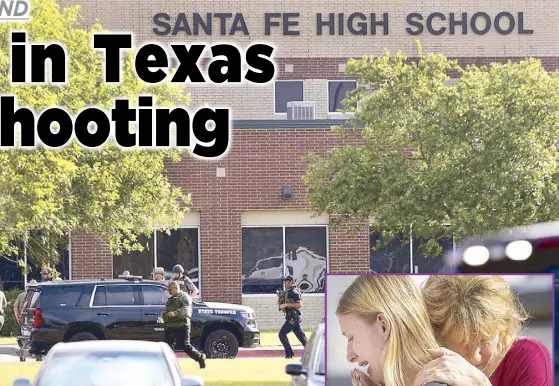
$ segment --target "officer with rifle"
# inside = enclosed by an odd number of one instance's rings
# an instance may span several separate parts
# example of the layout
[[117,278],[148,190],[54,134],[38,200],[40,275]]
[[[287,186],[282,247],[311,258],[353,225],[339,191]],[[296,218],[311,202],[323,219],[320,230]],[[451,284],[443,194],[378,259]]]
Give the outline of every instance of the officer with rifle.
[[199,290],[189,277],[185,273],[184,268],[179,263],[172,268],[173,279],[171,280],[175,281],[179,284],[182,291],[187,292],[191,296],[195,296],[199,294]]
[[301,293],[298,288],[294,286],[294,281],[293,276],[289,275],[282,279],[284,290],[282,291],[278,291],[278,299],[279,309],[285,313],[285,322],[279,333],[279,338],[285,350],[285,358],[294,358],[294,353],[288,339],[287,334],[293,332],[304,347],[307,345],[307,337],[301,328],[302,316],[300,309],[302,304],[302,298]]
[[164,310],[159,321],[165,323],[165,342],[173,349],[175,342],[184,341],[184,352],[190,357],[199,363],[201,369],[206,367],[206,355],[201,353],[192,346],[190,342],[191,324],[191,320],[193,309],[193,305],[192,298],[185,292],[181,291],[179,284],[174,281],[168,282],[168,290],[171,296],[168,300]]

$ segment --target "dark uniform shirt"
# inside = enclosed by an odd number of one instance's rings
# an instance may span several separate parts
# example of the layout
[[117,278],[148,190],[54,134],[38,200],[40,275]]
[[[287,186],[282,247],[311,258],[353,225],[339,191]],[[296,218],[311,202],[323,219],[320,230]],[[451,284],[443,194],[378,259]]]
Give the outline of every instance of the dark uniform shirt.
[[[286,290],[284,294],[285,298],[284,303],[295,303],[302,300],[302,295],[298,288],[292,287],[288,290]],[[294,319],[300,319],[301,313],[299,309],[289,307],[285,309],[285,315],[287,320]]]
[[[168,300],[162,317],[167,327],[182,327],[186,325],[186,321],[192,317],[192,299],[188,294],[184,292],[180,292],[177,296],[171,296]],[[176,313],[176,315],[172,317],[167,316],[167,313],[172,311]]]

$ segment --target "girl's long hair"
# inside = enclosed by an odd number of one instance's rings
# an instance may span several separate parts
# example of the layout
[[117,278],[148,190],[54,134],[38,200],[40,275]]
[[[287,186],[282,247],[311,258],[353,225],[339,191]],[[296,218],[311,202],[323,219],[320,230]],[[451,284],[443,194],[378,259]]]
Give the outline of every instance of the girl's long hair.
[[340,299],[336,312],[337,315],[343,315],[352,314],[374,323],[378,314],[383,313],[391,323],[391,333],[381,358],[383,368],[384,384],[388,386],[407,386],[411,384],[419,371],[423,366],[432,360],[427,349],[434,349],[438,347],[423,298],[419,289],[410,276],[378,275],[359,277],[349,286]]

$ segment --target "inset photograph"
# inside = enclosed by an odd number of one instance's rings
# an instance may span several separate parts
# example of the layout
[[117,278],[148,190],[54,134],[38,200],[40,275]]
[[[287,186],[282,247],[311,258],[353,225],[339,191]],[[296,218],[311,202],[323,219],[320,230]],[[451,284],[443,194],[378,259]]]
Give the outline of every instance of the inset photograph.
[[425,386],[457,386],[476,385],[499,386],[527,385],[532,386],[554,386],[554,372],[552,368],[554,312],[554,274],[508,275],[348,275],[328,274],[326,279],[327,299],[326,322],[326,377],[328,386]]

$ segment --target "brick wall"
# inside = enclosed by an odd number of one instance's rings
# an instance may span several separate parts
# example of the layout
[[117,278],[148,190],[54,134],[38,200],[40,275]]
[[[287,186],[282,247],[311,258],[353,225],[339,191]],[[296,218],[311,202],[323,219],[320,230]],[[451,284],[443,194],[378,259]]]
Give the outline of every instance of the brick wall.
[[[163,2],[156,0],[99,0],[83,2],[76,0],[59,0],[63,6],[80,4],[84,22],[87,26],[97,19],[109,30],[134,32],[137,44],[148,41],[158,41],[162,43],[202,43],[233,42],[243,48],[255,42],[266,42],[276,46],[277,79],[305,79],[305,100],[317,102],[317,118],[327,118],[327,80],[346,79],[348,75],[339,67],[350,57],[360,58],[364,55],[381,55],[387,50],[393,53],[401,50],[411,57],[417,54],[415,39],[420,39],[424,53],[443,53],[465,65],[470,64],[483,65],[492,62],[518,61],[527,56],[540,58],[547,69],[552,70],[559,68],[559,24],[555,22],[559,16],[559,2],[543,1],[528,3],[522,0],[504,0],[493,4],[484,0],[473,0],[448,2],[443,0],[398,0],[371,7],[359,0],[346,0],[333,2],[285,0],[280,3],[275,2],[231,0],[219,3],[202,0],[189,1],[187,5],[183,0],[170,0]],[[285,119],[284,115],[274,114],[274,85],[261,86],[247,85],[239,87],[196,85],[188,84],[187,89],[192,95],[192,109],[196,109],[206,104],[213,107],[231,107],[233,119]],[[485,12],[493,18],[498,12],[507,11],[515,15],[515,31],[509,35],[501,35],[493,28],[485,35],[475,35],[468,26],[468,34],[462,36],[460,27],[455,35],[444,34],[437,36],[425,32],[418,36],[408,35],[406,17],[410,12],[420,12],[426,20],[428,14],[439,11],[447,15],[447,21],[436,21],[435,28],[448,25],[449,12],[454,12],[459,19],[463,13]],[[249,36],[240,34],[220,36],[219,19],[213,18],[213,34],[209,37],[201,30],[198,36],[186,35],[184,31],[175,35],[160,36],[154,33],[153,16],[161,12],[169,14],[173,26],[179,13],[184,13],[192,29],[194,11],[202,14],[219,12],[242,13],[249,30]],[[329,12],[344,13],[346,19],[351,13],[361,12],[368,16],[373,12],[389,14],[389,35],[351,35],[346,26],[344,35],[329,35],[327,28],[322,35],[317,35],[316,16],[320,11],[325,18]],[[273,27],[269,36],[265,35],[264,21],[266,12],[299,13],[299,36],[282,36],[280,27]],[[534,30],[534,35],[518,34],[519,18],[517,12],[524,12],[524,28]]]
[[71,278],[75,280],[78,279],[103,278],[112,278],[112,257],[107,242],[99,238],[94,237],[81,233],[72,233],[71,250]]
[[[260,330],[279,330],[285,321],[284,314],[278,310],[277,297],[273,295],[271,296],[242,296],[242,304],[254,309],[256,313],[257,325]],[[303,316],[302,329],[313,329],[323,320],[325,308],[324,306],[325,302],[324,295],[307,295],[303,294],[303,303],[302,312]]]
[[[236,303],[241,304],[241,278],[242,274],[241,257],[241,214],[246,210],[308,210],[307,189],[301,179],[307,167],[302,158],[309,151],[324,155],[328,149],[347,143],[360,144],[360,139],[356,134],[342,141],[335,133],[327,129],[239,129],[233,131],[231,149],[227,156],[218,161],[202,161],[188,156],[178,163],[167,165],[167,174],[171,182],[192,195],[192,209],[200,213],[201,285],[204,300]],[[362,228],[355,234],[350,234],[346,228],[329,228],[329,267],[332,272],[365,272],[369,270],[369,241],[365,221]],[[72,278],[95,277],[112,277],[112,259],[105,243],[83,235],[74,235],[72,247]],[[294,198],[284,201],[281,194],[283,186],[292,186]],[[217,167],[225,168],[226,177],[216,177]]]
[[[202,263],[201,272],[204,300],[219,301],[241,302],[241,212],[251,210],[308,210],[307,190],[301,179],[307,167],[302,158],[309,150],[323,155],[328,149],[343,144],[335,133],[326,129],[240,129],[234,131],[231,150],[222,160],[211,162],[185,158],[179,163],[167,165],[167,172],[171,182],[192,194],[192,208],[200,213],[200,231]],[[347,267],[360,272],[369,271],[369,258],[367,230],[364,226],[361,232],[348,240],[345,229],[331,229],[329,233],[330,265],[335,272]],[[292,186],[293,198],[287,201],[282,199],[281,193],[283,186]],[[216,178],[216,167],[225,168],[226,177]],[[345,143],[359,143],[359,138],[351,136]]]

